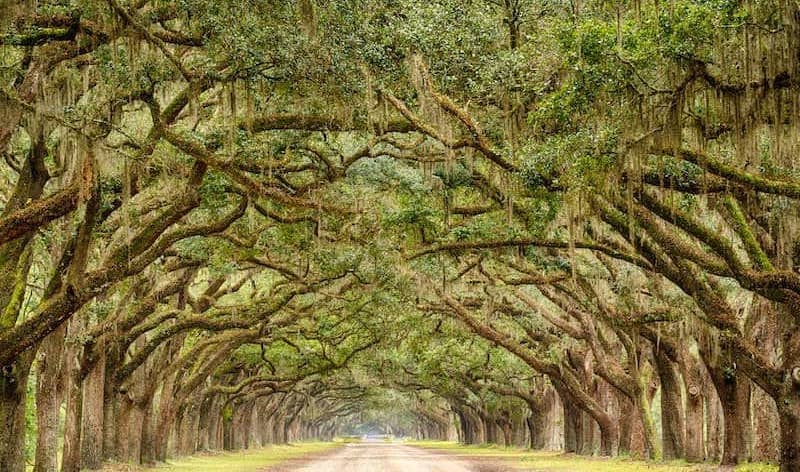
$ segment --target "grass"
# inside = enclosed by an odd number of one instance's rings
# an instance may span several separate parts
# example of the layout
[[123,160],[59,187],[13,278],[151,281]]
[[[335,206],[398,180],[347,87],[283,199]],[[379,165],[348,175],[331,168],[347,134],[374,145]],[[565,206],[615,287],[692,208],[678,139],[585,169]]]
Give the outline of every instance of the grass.
[[752,463],[750,464],[745,464],[741,465],[736,468],[736,472],[778,472],[779,467],[773,464],[759,463]]
[[[449,442],[440,442],[424,441],[408,443],[417,446],[430,448],[458,454],[504,461],[521,470],[533,470],[539,472],[689,472],[709,472],[717,470],[716,466],[705,464],[689,464],[681,461],[667,462],[649,462],[627,458],[596,458],[571,455],[558,452],[538,451],[533,451],[517,448],[508,448],[496,446],[470,446]],[[735,468],[736,472],[777,472],[777,466],[761,464],[746,464]]]
[[285,445],[277,445],[241,451],[208,453],[176,459],[172,459],[152,469],[144,469],[121,465],[109,467],[103,470],[114,471],[190,472],[254,472],[287,460],[300,458],[312,454],[320,453],[339,446],[339,444],[328,442],[310,442]]

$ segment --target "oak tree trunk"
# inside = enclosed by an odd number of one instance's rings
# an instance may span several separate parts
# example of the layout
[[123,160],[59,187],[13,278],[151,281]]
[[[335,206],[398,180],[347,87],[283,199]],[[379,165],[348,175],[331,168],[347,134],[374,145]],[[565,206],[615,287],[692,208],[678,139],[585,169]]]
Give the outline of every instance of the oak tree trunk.
[[37,379],[36,402],[37,424],[37,437],[34,472],[56,472],[58,468],[58,440],[62,386],[61,365],[63,356],[65,328],[62,326],[43,340],[37,359]]
[[11,366],[4,366],[0,374],[0,446],[0,470],[11,472],[25,472],[25,456],[24,452],[25,436],[25,410],[27,395],[27,381],[33,357],[32,353],[28,352],[19,357],[17,361]]
[[83,383],[83,427],[81,444],[82,468],[92,470],[102,469],[103,453],[104,408],[105,404],[104,396],[105,386],[105,356],[101,355],[92,365]]
[[583,439],[581,416],[582,412],[570,401],[562,398],[564,413],[564,451],[570,453],[577,453],[582,447],[582,437]]
[[722,408],[724,425],[723,450],[721,461],[721,465],[734,465],[748,459],[747,438],[749,427],[749,381],[741,374],[717,367],[709,368],[710,373],[718,394]]
[[660,379],[661,387],[662,440],[662,452],[664,460],[673,460],[684,456],[684,440],[685,434],[683,405],[679,380],[675,368],[664,352],[660,350],[655,357],[657,371]]
[[630,454],[631,450],[631,443],[633,428],[633,405],[627,396],[620,394],[616,394],[617,402],[619,406],[619,429],[620,433],[619,448],[619,454]]
[[788,391],[782,400],[779,408],[780,426],[780,472],[791,472],[800,470],[800,385],[792,385],[785,389]]
[[74,365],[77,361],[77,356],[71,352],[66,360],[69,366],[67,370],[66,405],[66,410],[64,436],[64,443],[62,457],[61,472],[79,472],[81,467],[81,446],[82,402],[83,398],[81,385],[80,370],[80,366]]

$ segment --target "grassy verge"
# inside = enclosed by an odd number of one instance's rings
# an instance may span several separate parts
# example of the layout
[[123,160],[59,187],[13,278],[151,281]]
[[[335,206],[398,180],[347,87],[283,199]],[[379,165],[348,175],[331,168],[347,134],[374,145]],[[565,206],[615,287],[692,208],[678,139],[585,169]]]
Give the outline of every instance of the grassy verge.
[[[558,452],[532,451],[515,448],[507,448],[496,446],[468,446],[450,442],[441,442],[424,441],[420,442],[409,442],[410,445],[434,449],[452,453],[501,461],[509,463],[514,467],[523,470],[534,470],[538,472],[640,472],[710,472],[718,469],[714,466],[693,464],[678,461],[662,463],[649,462],[624,458],[597,458],[569,455]],[[737,467],[735,472],[777,472],[777,466],[758,464],[748,464]]]
[[220,452],[208,453],[176,459],[168,460],[166,464],[162,464],[152,469],[147,469],[123,465],[109,466],[103,470],[110,472],[133,471],[176,472],[254,472],[275,464],[288,460],[300,458],[313,454],[321,453],[340,445],[332,442],[311,442],[286,445],[276,445],[262,448],[233,452]]

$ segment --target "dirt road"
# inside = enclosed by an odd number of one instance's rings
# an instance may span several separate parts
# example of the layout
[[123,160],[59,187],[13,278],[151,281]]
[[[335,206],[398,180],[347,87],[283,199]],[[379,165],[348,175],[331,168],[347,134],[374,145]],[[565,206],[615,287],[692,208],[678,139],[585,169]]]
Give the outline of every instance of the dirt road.
[[472,462],[465,458],[459,458],[404,445],[388,443],[366,442],[345,445],[334,452],[318,459],[293,466],[289,465],[275,470],[290,472],[501,472],[506,469],[493,465],[482,463]]

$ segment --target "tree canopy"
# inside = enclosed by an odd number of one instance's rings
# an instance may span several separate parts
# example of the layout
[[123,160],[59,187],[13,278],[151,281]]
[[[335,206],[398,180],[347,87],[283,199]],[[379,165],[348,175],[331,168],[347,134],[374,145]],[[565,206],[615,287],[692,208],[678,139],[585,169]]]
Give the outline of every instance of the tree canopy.
[[17,472],[32,462],[36,471],[97,469],[108,459],[148,464],[197,451],[369,432],[565,450],[569,452],[732,463],[755,461],[779,462],[781,472],[800,470],[800,128],[800,5],[795,1],[672,0],[665,2],[574,0],[224,0],[7,0],[0,3],[0,361],[0,470]]

